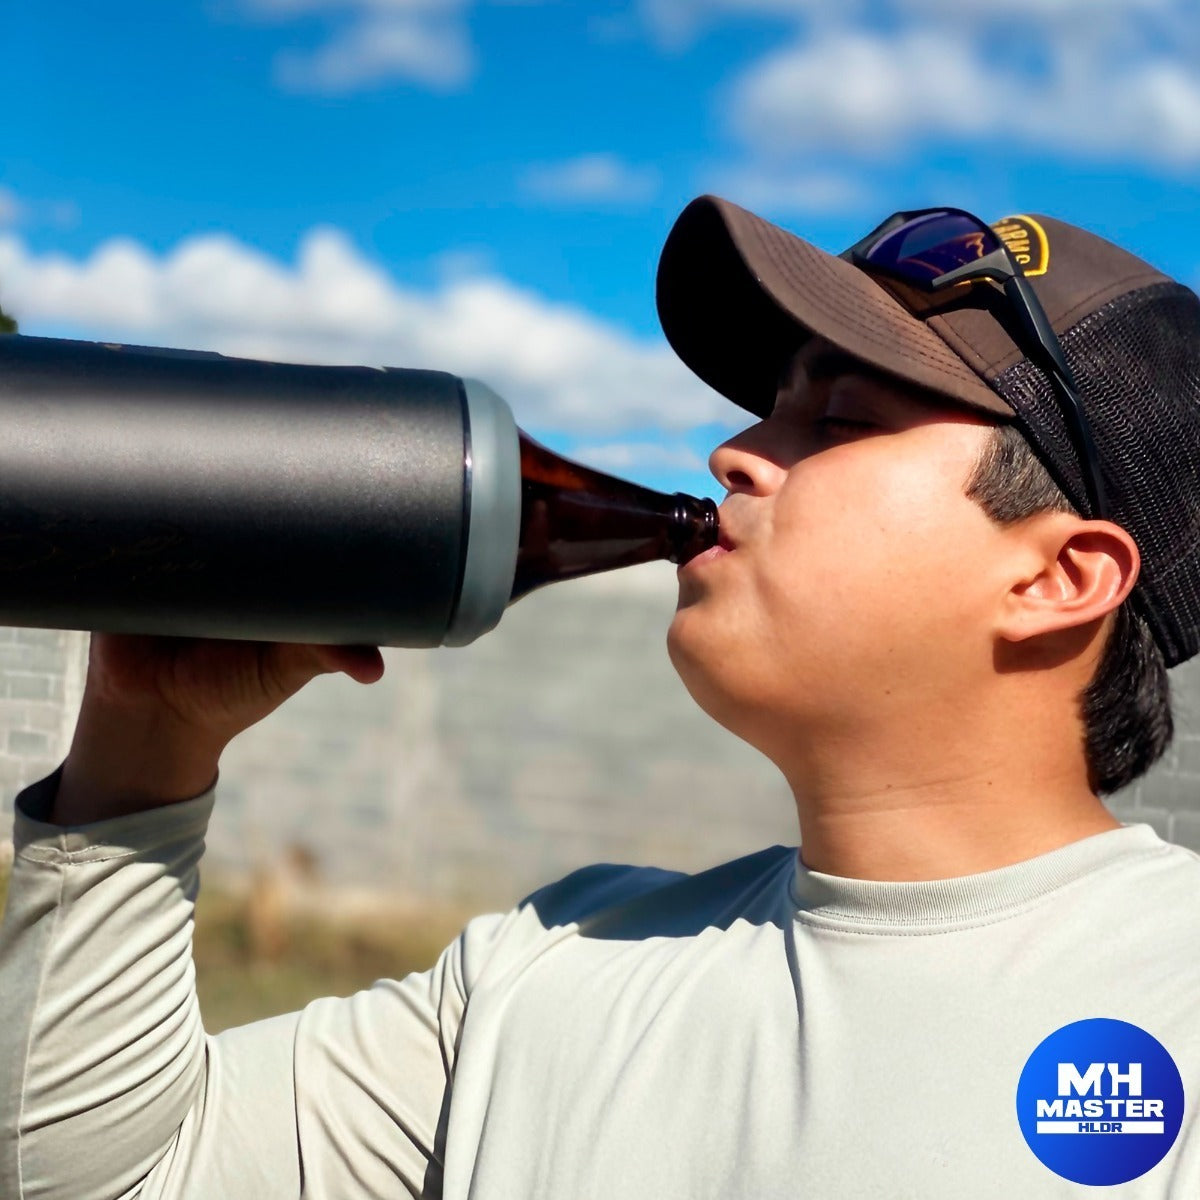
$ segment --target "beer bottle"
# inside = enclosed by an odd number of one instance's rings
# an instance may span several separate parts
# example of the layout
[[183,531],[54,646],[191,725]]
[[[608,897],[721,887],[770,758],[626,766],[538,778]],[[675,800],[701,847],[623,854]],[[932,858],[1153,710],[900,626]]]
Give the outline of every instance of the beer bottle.
[[464,645],[494,627],[509,603],[544,583],[657,559],[682,563],[716,542],[718,517],[712,501],[660,494],[564,460],[518,431],[508,405],[485,385],[441,372],[271,363],[204,353],[5,335],[0,345],[0,625],[262,640],[409,646]]
[[511,596],[514,600],[547,583],[661,559],[680,565],[717,542],[717,514],[714,502],[679,493],[665,495],[584,467],[558,455],[519,431],[522,490],[521,522],[515,575]]

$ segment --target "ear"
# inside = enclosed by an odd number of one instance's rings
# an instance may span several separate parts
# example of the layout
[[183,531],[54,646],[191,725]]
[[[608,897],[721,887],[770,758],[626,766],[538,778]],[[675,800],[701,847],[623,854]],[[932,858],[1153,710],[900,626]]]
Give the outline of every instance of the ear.
[[1072,514],[1050,513],[1034,518],[1021,532],[1026,570],[1013,582],[1004,600],[998,632],[1006,641],[1019,642],[1043,635],[1064,632],[1097,622],[1120,606],[1135,586],[1140,568],[1140,554],[1132,537],[1122,528],[1107,521],[1086,521]]

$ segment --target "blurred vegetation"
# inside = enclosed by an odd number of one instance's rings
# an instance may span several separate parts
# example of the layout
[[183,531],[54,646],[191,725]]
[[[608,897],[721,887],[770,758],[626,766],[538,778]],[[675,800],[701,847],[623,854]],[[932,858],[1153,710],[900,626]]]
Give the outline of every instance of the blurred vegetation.
[[296,1010],[319,996],[349,995],[381,978],[396,978],[430,967],[462,928],[463,918],[443,912],[379,911],[366,915],[338,917],[295,912],[264,920],[257,910],[254,890],[245,896],[204,887],[197,905],[194,938],[197,986],[205,1028],[210,1033],[272,1015]]
[[18,329],[16,320],[7,315],[1,307],[0,309],[0,334],[7,333],[16,333]]
[[[463,916],[443,911],[425,913],[377,910],[366,916],[335,916],[294,913],[273,915],[264,922],[253,889],[247,894],[204,884],[196,909],[194,939],[197,986],[205,1029],[210,1033],[281,1013],[293,1011],[322,996],[349,995],[381,978],[397,978],[432,965],[443,948],[456,937],[463,924]],[[0,869],[0,914],[7,889],[8,869]]]

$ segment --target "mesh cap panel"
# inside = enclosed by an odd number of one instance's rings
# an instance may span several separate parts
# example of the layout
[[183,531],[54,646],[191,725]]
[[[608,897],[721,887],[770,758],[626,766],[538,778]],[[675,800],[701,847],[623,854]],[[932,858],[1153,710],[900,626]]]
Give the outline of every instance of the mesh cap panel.
[[[1114,520],[1133,536],[1142,555],[1142,571],[1133,596],[1171,667],[1200,650],[1200,298],[1180,284],[1165,283],[1128,293],[1094,311],[1060,338],[1095,438]],[[1076,507],[1086,512],[1085,489],[1060,406],[1044,372],[1025,359],[997,376],[992,386],[1016,411],[1027,438]]]

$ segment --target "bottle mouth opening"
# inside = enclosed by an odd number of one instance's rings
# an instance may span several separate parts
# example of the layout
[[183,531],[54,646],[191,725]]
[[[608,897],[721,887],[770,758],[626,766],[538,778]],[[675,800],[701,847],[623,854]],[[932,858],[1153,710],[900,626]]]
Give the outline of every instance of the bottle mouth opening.
[[682,566],[699,554],[719,543],[720,534],[718,509],[711,499],[693,497],[683,493],[675,493],[676,504],[672,526],[672,553],[669,560],[676,565]]

